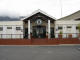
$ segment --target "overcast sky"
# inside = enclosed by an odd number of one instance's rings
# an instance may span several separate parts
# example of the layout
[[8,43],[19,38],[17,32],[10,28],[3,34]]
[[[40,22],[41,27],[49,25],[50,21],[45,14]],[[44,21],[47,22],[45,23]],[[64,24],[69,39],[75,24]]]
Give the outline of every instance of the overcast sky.
[[79,10],[80,10],[80,0],[61,0],[62,2],[61,3],[63,4],[61,4],[60,5],[60,0],[0,0],[0,15],[4,15],[17,16],[27,16],[27,15],[32,13],[33,12],[38,9],[40,9],[50,15],[56,18],[61,18],[61,5],[62,5],[62,13],[62,17],[73,13]]

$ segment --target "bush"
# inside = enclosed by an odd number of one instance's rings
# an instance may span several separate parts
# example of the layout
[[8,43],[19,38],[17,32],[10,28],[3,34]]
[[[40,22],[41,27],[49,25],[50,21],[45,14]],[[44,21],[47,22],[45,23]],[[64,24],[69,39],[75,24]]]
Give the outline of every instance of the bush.
[[62,31],[60,31],[60,34],[62,34]]

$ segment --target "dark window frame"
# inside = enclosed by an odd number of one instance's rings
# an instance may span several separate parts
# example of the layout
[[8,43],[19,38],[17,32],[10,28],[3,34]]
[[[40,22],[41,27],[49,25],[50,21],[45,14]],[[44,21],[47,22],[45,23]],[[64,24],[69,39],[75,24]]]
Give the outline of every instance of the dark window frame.
[[12,27],[7,27],[7,29],[12,29]]
[[60,26],[59,25],[58,30],[62,30],[63,28],[64,27]]
[[3,31],[3,27],[0,27],[0,31]]
[[67,28],[73,28],[71,26],[67,26]]
[[77,27],[76,25],[76,29],[79,29],[78,25]]
[[16,30],[21,30],[21,27],[16,27]]

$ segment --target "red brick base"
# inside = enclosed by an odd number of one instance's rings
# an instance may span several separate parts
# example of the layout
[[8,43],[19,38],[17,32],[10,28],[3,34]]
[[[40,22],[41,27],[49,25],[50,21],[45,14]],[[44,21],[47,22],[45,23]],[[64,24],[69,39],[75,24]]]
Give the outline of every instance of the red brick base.
[[32,40],[26,39],[0,39],[0,45],[50,45],[63,44],[80,44],[80,40],[77,38],[54,38],[50,39],[44,38],[46,39],[30,39]]

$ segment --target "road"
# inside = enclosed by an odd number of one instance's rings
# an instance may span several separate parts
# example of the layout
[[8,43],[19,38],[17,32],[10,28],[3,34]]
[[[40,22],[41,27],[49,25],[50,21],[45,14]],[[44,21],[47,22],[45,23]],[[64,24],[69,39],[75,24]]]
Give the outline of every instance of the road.
[[80,46],[76,46],[75,45],[71,46],[0,46],[0,60],[80,60]]

